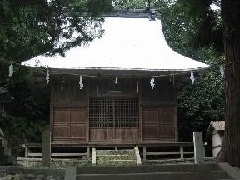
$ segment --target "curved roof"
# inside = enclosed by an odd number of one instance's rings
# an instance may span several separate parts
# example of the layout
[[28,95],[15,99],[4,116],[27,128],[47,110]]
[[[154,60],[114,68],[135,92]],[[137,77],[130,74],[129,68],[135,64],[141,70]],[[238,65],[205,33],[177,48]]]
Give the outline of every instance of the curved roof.
[[217,130],[225,130],[225,121],[211,121],[210,124],[210,126]]
[[57,55],[51,57],[43,55],[38,56],[24,62],[23,65],[34,67],[46,66],[52,68],[83,70],[108,70],[145,71],[164,72],[168,71],[175,72],[183,71],[185,72],[195,70],[203,69],[208,67],[208,65],[184,56],[173,51],[167,44],[162,31],[161,21],[157,19],[155,21],[151,21],[147,18],[135,18],[113,17],[106,17],[102,26],[105,31],[102,37],[96,39],[87,46],[75,47],[66,52],[64,57]]

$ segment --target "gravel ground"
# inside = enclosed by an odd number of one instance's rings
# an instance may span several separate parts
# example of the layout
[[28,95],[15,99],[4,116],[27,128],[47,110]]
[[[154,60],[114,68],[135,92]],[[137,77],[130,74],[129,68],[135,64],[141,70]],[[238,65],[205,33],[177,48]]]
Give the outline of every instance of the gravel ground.
[[61,170],[61,171],[55,169],[51,169],[53,170],[47,168],[43,169],[33,169],[23,168],[19,166],[10,166],[8,167],[4,166],[0,166],[0,180],[64,180],[64,171]]
[[[41,159],[37,158],[33,159],[34,158],[21,158],[23,159],[18,159],[19,166],[15,167],[11,167],[9,168],[4,166],[0,166],[0,180],[64,180],[64,179],[63,175],[56,175],[54,172],[53,174],[49,173],[49,172],[51,168],[57,170],[55,169],[63,170],[66,168],[70,167],[85,166],[91,166],[91,161],[86,159],[54,159],[53,158],[51,167],[49,168],[42,167],[41,163]],[[174,164],[178,163],[180,164],[191,163],[195,162],[193,158],[186,158],[182,159],[170,159],[150,160],[146,162],[143,162],[143,165],[148,165],[167,164]],[[205,158],[205,163],[210,163],[214,162],[214,158]],[[48,169],[48,173],[40,173],[45,170],[43,169]],[[29,167],[34,168],[35,168],[33,172],[32,173]],[[27,169],[29,171],[24,171]]]
[[[57,159],[53,158],[51,162],[51,167],[58,168],[65,168],[79,166],[91,166],[91,160],[85,159]],[[18,164],[24,167],[42,167],[42,159],[40,158],[18,158],[17,161]]]
[[32,174],[7,174],[5,175],[1,177],[0,176],[0,180],[64,180],[64,177],[58,176],[48,175],[38,174],[40,175]]
[[[167,159],[153,160],[149,160],[146,162],[144,162],[144,165],[150,165],[165,164],[179,164],[194,163],[194,158],[186,158],[182,159],[181,158],[177,159]],[[215,162],[214,158],[210,157],[205,157],[204,160],[205,163],[211,163]]]
[[[69,167],[84,166],[91,166],[91,161],[86,159],[52,159],[51,166],[52,167],[47,168],[42,166],[42,162],[41,158],[18,158],[17,161],[17,166],[13,167],[4,166],[0,166],[0,180],[64,180],[64,179],[63,175],[55,175],[57,174],[53,172],[55,171],[59,171],[64,170]],[[51,175],[51,169],[53,173]],[[40,173],[43,172],[46,171],[45,173]]]

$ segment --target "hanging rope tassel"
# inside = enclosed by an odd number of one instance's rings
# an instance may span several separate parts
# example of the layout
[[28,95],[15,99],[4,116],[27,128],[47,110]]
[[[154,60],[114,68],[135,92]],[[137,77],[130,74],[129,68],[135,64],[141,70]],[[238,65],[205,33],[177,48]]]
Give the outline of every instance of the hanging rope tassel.
[[79,83],[80,90],[81,89],[83,89],[83,81],[82,76],[80,76]]
[[47,69],[46,79],[47,85],[49,82],[49,78],[50,80],[49,73],[49,69]]
[[192,82],[193,85],[195,81],[195,78],[193,72],[191,70],[191,74],[190,78]]
[[154,89],[156,84],[153,82],[155,82],[154,78],[151,78],[150,85],[152,88],[153,89]]

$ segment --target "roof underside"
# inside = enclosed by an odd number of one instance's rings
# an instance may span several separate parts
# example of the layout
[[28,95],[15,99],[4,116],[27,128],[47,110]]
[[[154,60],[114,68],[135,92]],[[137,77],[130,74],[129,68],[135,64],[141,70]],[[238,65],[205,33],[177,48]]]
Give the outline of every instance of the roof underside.
[[83,71],[87,73],[94,71],[102,72],[105,71],[116,71],[120,72],[123,71],[132,74],[135,72],[140,72],[166,74],[177,72],[185,72],[203,69],[208,67],[208,65],[183,56],[175,52],[168,46],[163,34],[160,20],[151,21],[147,18],[133,18],[111,17],[106,17],[102,27],[105,31],[102,37],[98,39],[96,39],[87,46],[78,47],[72,48],[65,53],[65,57],[58,55],[51,57],[42,55],[31,59],[23,63],[24,65],[34,67],[45,67],[61,69],[62,71],[69,72],[72,68],[75,71]]

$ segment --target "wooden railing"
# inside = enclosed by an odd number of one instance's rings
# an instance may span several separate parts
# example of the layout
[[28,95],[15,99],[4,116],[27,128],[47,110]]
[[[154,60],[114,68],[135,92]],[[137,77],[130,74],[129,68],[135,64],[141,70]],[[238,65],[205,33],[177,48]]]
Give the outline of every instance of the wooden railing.
[[[83,156],[90,157],[91,155],[90,149],[93,147],[98,148],[111,148],[115,149],[122,148],[127,148],[138,147],[141,156],[143,161],[146,161],[148,156],[150,158],[154,156],[164,157],[165,156],[174,156],[179,158],[183,158],[188,155],[189,156],[193,157],[194,152],[193,149],[193,143],[191,142],[179,142],[163,143],[165,142],[159,143],[160,142],[156,143],[148,143],[126,144],[106,144],[92,143],[81,145],[62,145],[52,144],[52,148],[59,148],[63,147],[68,148],[82,148],[83,151],[81,153],[77,152],[70,152],[72,153],[64,152],[52,152],[52,157],[76,157]],[[42,144],[40,143],[28,143],[23,145],[25,149],[25,157],[41,157],[42,155],[41,148],[42,150]]]

